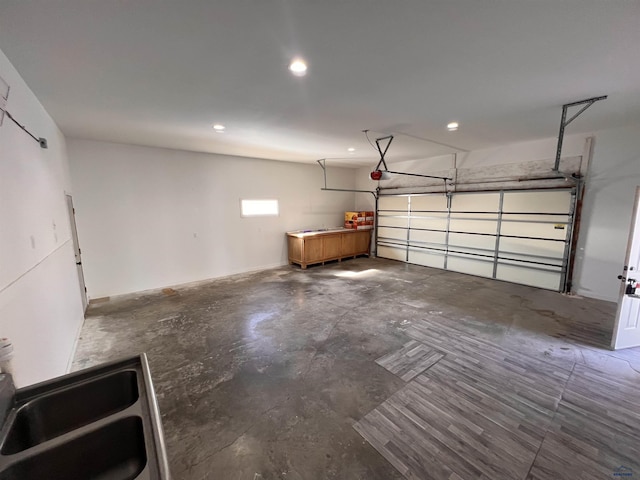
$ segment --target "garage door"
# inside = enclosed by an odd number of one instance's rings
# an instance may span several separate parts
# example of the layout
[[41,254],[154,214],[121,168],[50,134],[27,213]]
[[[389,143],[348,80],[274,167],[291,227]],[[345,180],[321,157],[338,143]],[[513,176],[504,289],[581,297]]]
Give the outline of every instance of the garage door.
[[575,205],[574,189],[548,190],[506,191],[439,194],[380,195],[378,206],[378,231],[377,254],[380,257],[554,290],[563,290],[570,248],[572,222]]

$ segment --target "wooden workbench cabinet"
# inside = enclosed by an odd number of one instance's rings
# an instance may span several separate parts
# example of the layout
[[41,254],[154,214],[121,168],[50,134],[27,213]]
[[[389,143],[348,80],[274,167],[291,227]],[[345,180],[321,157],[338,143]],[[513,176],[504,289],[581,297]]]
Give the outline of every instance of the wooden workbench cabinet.
[[313,232],[287,232],[288,246],[288,254],[289,264],[299,264],[302,269],[306,269],[307,265],[322,263],[333,260],[341,260],[345,258],[370,254],[371,230],[360,230],[345,229],[340,230]]

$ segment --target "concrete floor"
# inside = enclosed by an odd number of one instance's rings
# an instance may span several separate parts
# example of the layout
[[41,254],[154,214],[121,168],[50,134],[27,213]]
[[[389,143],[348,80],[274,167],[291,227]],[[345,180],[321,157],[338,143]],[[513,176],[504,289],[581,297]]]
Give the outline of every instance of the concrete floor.
[[290,266],[146,294],[124,296],[90,306],[74,361],[74,370],[145,351],[148,355],[162,416],[172,472],[175,479],[395,479],[404,477],[352,428],[354,424],[404,386],[404,381],[375,363],[375,359],[401,348],[409,339],[405,330],[422,319],[454,321],[477,337],[570,370],[577,364],[596,367],[617,377],[640,381],[640,349],[612,352],[601,346],[608,345],[616,304],[563,296],[554,292],[379,259],[361,258],[303,270]]

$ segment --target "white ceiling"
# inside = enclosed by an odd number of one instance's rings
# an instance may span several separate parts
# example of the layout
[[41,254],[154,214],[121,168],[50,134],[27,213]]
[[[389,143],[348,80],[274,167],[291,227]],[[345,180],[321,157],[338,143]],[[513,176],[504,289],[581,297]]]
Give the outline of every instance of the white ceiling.
[[[557,135],[562,104],[608,93],[609,99],[595,104],[568,128],[567,133],[585,132],[640,122],[640,1],[580,0],[455,0],[441,1],[413,0],[134,0],[3,0],[0,4],[0,46],[67,136],[190,150],[296,161],[336,158],[335,163],[376,163],[378,156],[360,131],[369,129],[373,138],[391,133],[397,135],[387,157],[389,161],[433,156],[454,150],[429,140],[468,150]],[[286,69],[293,56],[301,55],[310,63],[307,77],[296,78]],[[453,119],[460,122],[460,131],[448,133],[444,125]],[[225,123],[228,131],[216,135],[211,127],[214,122]],[[357,149],[353,155],[346,153],[349,146]]]

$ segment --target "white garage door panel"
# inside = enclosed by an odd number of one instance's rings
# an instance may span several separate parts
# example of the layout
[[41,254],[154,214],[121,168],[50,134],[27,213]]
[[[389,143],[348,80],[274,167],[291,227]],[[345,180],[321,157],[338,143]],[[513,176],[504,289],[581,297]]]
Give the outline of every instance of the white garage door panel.
[[452,211],[450,216],[452,220],[461,221],[469,220],[474,221],[482,220],[483,221],[497,221],[498,217],[498,213],[487,213],[465,212],[466,213],[454,212]]
[[414,228],[423,229],[440,230],[445,231],[447,227],[447,217],[411,217],[410,222],[410,226],[413,230]]
[[455,232],[484,233],[497,235],[497,221],[458,219],[451,218],[450,223],[450,231]]
[[501,226],[501,235],[512,235],[522,237],[532,237],[550,239],[555,239],[565,241],[567,229],[556,229],[554,224],[541,224],[518,222],[503,222]]
[[492,277],[493,271],[493,264],[491,260],[485,261],[468,256],[449,255],[447,261],[447,269],[457,272],[485,277]]
[[381,196],[378,202],[378,210],[399,210],[408,212],[408,196],[393,196],[389,197]]
[[570,209],[571,201],[571,192],[568,190],[564,191],[549,191],[527,192],[505,192],[503,202],[503,212],[526,212],[559,213],[568,214]]
[[525,239],[500,237],[499,256],[509,256],[509,253],[516,253],[525,255],[549,257],[563,259],[565,246],[564,242],[541,240]]
[[449,233],[449,243],[451,247],[456,246],[470,246],[482,249],[488,249],[492,251],[495,251],[496,238],[495,236],[463,234],[457,233]]
[[417,195],[411,197],[411,211],[413,212],[422,210],[423,211],[438,211],[447,212],[447,201],[446,197],[443,193],[442,195],[429,195],[421,196]]
[[566,224],[570,222],[570,217],[565,214],[552,214],[548,215],[534,214],[525,214],[503,213],[502,220],[504,222],[514,222],[537,223],[561,224]]
[[408,218],[404,218],[392,216],[386,216],[382,215],[378,217],[378,226],[396,227],[407,228],[408,224]]
[[410,230],[409,243],[414,243],[421,244],[425,243],[434,244],[446,245],[446,233],[444,232],[423,231],[415,230]]
[[473,212],[499,212],[499,207],[500,193],[474,193],[472,194],[454,194],[452,198],[451,210],[454,212],[468,211]]
[[559,190],[452,193],[447,209],[447,198],[442,194],[421,194],[379,198],[378,239],[379,256],[427,266],[555,290],[563,289],[564,276],[563,271],[567,266],[567,240],[571,233],[574,203],[571,189]]
[[461,256],[470,258],[489,262],[493,262],[494,258],[494,251],[490,251],[486,250],[467,247],[460,247],[449,245],[448,253],[452,256]]
[[546,269],[554,272],[561,273],[563,264],[562,259],[539,259],[537,258],[532,260],[531,257],[527,257],[515,254],[505,254],[504,256],[498,258],[498,264],[509,264],[522,267],[523,268],[530,268],[535,269],[537,268],[545,270]]
[[381,239],[388,238],[401,240],[406,244],[407,236],[407,229],[394,228],[380,227],[378,229],[378,237]]
[[440,252],[410,248],[408,261],[411,263],[419,265],[437,268],[444,269],[444,261],[445,259],[444,252]]
[[499,263],[496,272],[496,278],[502,280],[552,290],[559,290],[560,286],[561,274],[556,272],[550,272]]
[[406,261],[406,251],[405,247],[398,247],[386,246],[379,243],[377,251],[377,256],[384,258],[396,260]]

